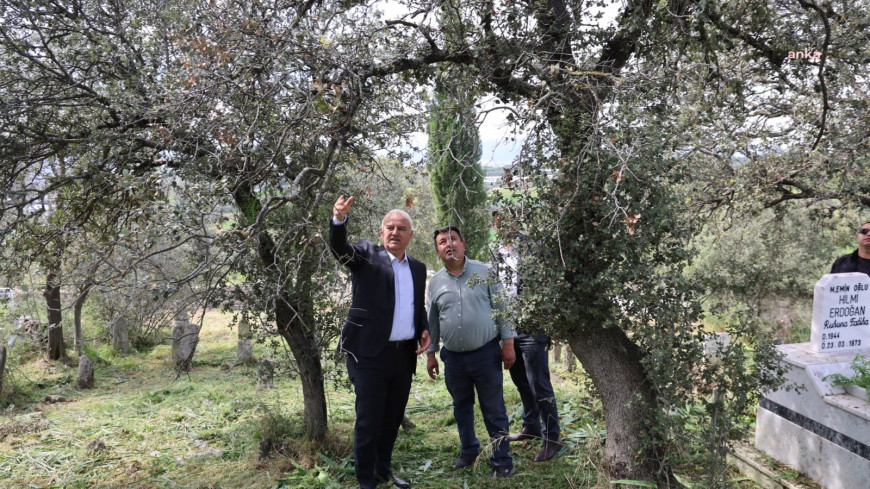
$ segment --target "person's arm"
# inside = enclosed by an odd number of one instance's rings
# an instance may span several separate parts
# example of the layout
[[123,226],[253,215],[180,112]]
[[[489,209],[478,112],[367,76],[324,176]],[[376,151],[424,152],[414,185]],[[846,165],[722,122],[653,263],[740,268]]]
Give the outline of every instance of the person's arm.
[[337,200],[333,208],[333,216],[336,221],[342,222],[346,221],[347,216],[352,205],[355,197],[351,196],[346,200],[342,194]]
[[[431,344],[431,336],[429,330],[429,325],[428,316],[425,305],[426,271],[425,265],[415,260],[411,263],[418,263],[417,270],[417,277],[414,278],[415,288],[415,318],[417,313],[417,301],[419,301],[421,311],[419,312],[422,325],[422,330],[419,342],[420,348],[414,352],[419,355],[426,351]],[[417,283],[424,284],[420,286],[422,293],[417,294]],[[414,273],[414,267],[412,267],[412,273]]]
[[502,343],[502,352],[501,354],[505,370],[509,369],[514,365],[516,358],[516,353],[514,349],[514,338],[516,333],[512,323],[507,317],[507,313],[505,305],[505,291],[500,281],[495,277],[490,277],[489,293],[490,297],[490,302],[493,313],[494,320],[498,329]]
[[437,360],[435,352],[427,352],[427,370],[428,374],[434,381],[439,373],[439,364]]
[[436,353],[440,347],[440,329],[439,314],[436,302],[433,300],[432,295],[431,281],[430,280],[428,311],[428,320],[430,344],[426,350],[427,354],[427,371],[431,379],[435,379],[439,372],[439,368]]
[[500,339],[505,340],[516,336],[515,326],[511,320],[507,309],[507,305],[510,301],[506,291],[498,278],[491,273],[489,279],[488,289],[490,304],[494,321],[498,330]]
[[347,231],[346,224],[349,211],[354,199],[353,195],[345,200],[343,195],[338,198],[333,208],[333,217],[330,224],[329,243],[330,250],[335,257],[344,265],[352,267],[355,254],[354,249],[347,242]]
[[516,359],[516,353],[514,347],[514,338],[503,339],[502,354],[502,358],[505,370],[509,370],[514,364]]
[[420,348],[415,351],[416,355],[420,355],[421,354],[428,349],[431,344],[430,334],[428,330],[424,330],[421,335],[420,342]]

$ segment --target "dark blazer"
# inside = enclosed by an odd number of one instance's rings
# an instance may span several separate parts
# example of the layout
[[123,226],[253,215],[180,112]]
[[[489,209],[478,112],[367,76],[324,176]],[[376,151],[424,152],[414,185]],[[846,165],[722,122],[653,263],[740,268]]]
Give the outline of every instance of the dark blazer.
[[[367,240],[361,240],[352,246],[347,243],[347,231],[346,224],[334,225],[330,219],[330,249],[334,256],[352,272],[352,301],[350,310],[342,330],[340,347],[342,351],[366,357],[373,357],[379,354],[387,343],[391,333],[395,301],[394,275],[389,255],[385,249]],[[414,317],[415,339],[419,342],[422,332],[428,329],[428,321],[424,305],[426,270],[424,264],[408,255],[414,287]]]

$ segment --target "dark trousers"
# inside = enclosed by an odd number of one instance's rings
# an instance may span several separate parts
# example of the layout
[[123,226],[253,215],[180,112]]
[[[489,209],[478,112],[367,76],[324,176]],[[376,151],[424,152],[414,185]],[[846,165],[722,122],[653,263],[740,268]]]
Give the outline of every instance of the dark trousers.
[[354,447],[355,473],[360,485],[371,485],[376,483],[375,473],[385,476],[391,473],[391,461],[392,453],[409,395],[416,357],[414,353],[414,343],[412,339],[400,347],[390,344],[376,357],[356,357],[348,355],[347,366],[349,377],[353,384],[356,396],[356,419],[354,429]]
[[511,377],[519,392],[523,406],[523,425],[530,431],[540,432],[544,441],[558,441],[560,434],[559,419],[554,391],[551,383],[548,362],[547,346],[550,338],[544,335],[534,336],[522,334],[513,339],[516,355],[516,361],[509,371]]
[[453,399],[453,408],[461,445],[460,454],[478,456],[480,449],[480,443],[475,433],[473,408],[475,403],[474,396],[476,389],[484,422],[494,448],[489,461],[493,467],[511,466],[513,462],[509,452],[509,443],[507,439],[509,432],[509,423],[503,397],[503,380],[501,354],[501,348],[497,339],[472,352],[452,352],[442,347],[440,356],[444,364],[444,373],[446,386]]

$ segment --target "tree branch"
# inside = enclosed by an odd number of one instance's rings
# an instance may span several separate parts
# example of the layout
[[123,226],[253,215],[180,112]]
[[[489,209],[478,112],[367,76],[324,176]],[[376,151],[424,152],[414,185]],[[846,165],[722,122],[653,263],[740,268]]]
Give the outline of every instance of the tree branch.
[[703,11],[704,15],[710,20],[712,24],[729,37],[739,39],[754,48],[764,56],[775,68],[780,69],[784,60],[787,56],[787,52],[776,50],[762,40],[752,36],[738,28],[732,25],[725,23],[720,14],[712,8]]
[[804,8],[808,10],[815,10],[819,15],[822,20],[825,31],[825,36],[822,47],[818,70],[818,77],[822,94],[823,105],[820,124],[819,132],[811,148],[811,151],[815,150],[819,143],[825,132],[827,115],[829,110],[829,99],[827,87],[824,75],[824,71],[831,38],[831,29],[827,14],[823,11],[821,7],[814,2],[809,0],[798,0],[798,3]]

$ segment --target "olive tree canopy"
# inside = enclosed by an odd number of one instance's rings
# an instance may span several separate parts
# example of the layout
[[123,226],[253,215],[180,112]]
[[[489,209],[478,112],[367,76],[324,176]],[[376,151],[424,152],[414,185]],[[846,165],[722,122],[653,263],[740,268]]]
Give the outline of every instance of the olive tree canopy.
[[[420,94],[441,66],[460,65],[481,93],[493,93],[510,113],[509,120],[530,130],[516,167],[528,184],[502,204],[535,249],[528,261],[520,320],[540,325],[571,344],[602,398],[607,426],[605,457],[611,476],[673,484],[668,462],[679,423],[674,410],[699,399],[713,399],[710,412],[739,414],[752,406],[757,389],[778,385],[776,355],[756,324],[736,323],[724,363],[712,364],[702,354],[697,285],[684,278],[690,240],[711,208],[750,210],[801,199],[823,206],[870,202],[867,173],[867,8],[850,1],[769,0],[705,1],[530,1],[398,2],[408,13],[379,18],[377,5],[358,2],[225,1],[29,2],[2,0],[0,4],[0,150],[3,244],[41,216],[42,203],[63,189],[75,189],[83,208],[47,231],[70,230],[90,220],[87,202],[141,202],[136,206],[119,205],[121,220],[146,207],[158,250],[188,242],[199,266],[187,277],[204,277],[203,294],[211,299],[246,298],[267,315],[293,352],[305,394],[305,423],[311,437],[320,437],[327,430],[321,349],[329,334],[314,321],[326,255],[320,234],[338,188],[333,177],[343,172],[372,171],[378,154],[405,147],[407,133],[422,128]],[[720,453],[732,426],[717,418],[711,451]],[[247,282],[238,288],[224,277],[240,270]],[[442,9],[452,10],[450,24],[437,22]]]

